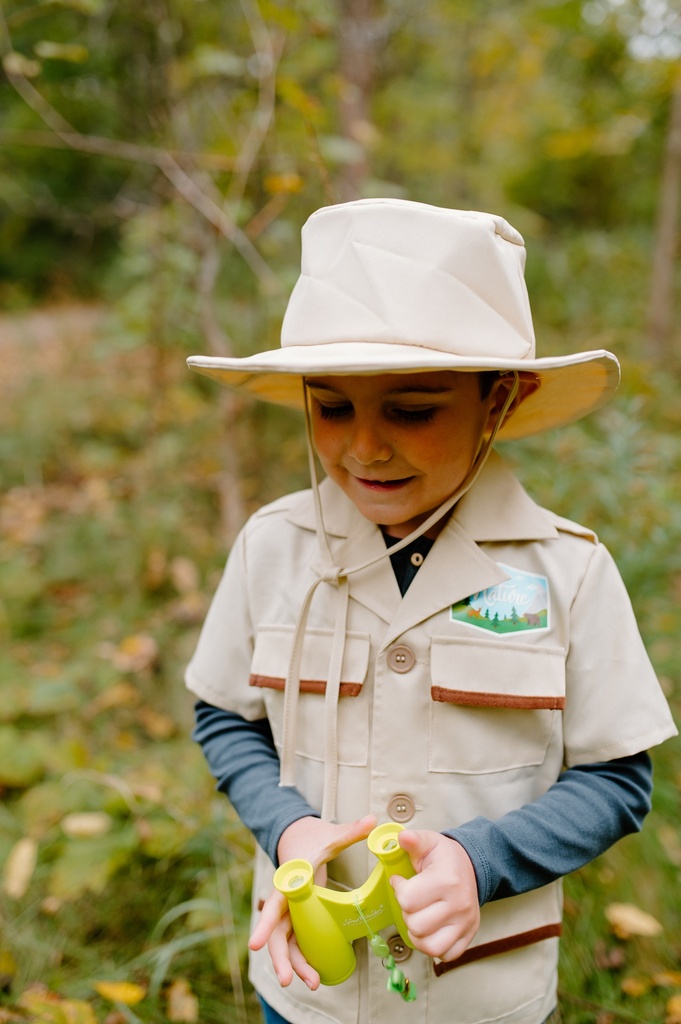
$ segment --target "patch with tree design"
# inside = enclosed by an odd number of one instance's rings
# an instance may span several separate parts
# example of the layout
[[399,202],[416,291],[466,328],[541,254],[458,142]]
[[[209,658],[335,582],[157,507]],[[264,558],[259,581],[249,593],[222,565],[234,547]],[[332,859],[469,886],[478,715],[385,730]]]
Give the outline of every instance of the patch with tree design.
[[451,607],[450,619],[470,626],[499,634],[518,633],[530,630],[535,631],[548,629],[550,625],[550,607],[548,582],[547,577],[517,569],[499,562],[500,566],[510,577],[501,583],[484,591],[469,596]]

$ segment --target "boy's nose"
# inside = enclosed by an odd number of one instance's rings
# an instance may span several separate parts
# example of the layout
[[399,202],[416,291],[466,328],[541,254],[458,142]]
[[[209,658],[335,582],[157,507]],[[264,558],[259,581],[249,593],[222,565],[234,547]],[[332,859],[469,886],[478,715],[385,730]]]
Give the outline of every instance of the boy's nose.
[[376,462],[386,462],[392,457],[392,447],[390,443],[376,427],[370,423],[356,424],[348,445],[348,454],[359,464],[366,466]]

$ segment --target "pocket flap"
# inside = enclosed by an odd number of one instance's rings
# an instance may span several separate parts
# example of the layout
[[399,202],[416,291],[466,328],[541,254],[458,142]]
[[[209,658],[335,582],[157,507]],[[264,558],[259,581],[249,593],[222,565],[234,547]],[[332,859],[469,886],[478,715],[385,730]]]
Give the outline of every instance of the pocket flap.
[[431,695],[434,701],[467,706],[533,710],[562,710],[565,706],[565,652],[561,647],[494,640],[443,637],[433,639],[431,650]]
[[[261,626],[256,637],[249,684],[272,689],[283,690],[290,660],[294,634],[293,626]],[[333,630],[308,628],[305,633],[302,651],[300,693],[325,693],[326,684],[333,640]],[[340,696],[358,696],[367,674],[370,655],[370,634],[346,632],[341,674]]]

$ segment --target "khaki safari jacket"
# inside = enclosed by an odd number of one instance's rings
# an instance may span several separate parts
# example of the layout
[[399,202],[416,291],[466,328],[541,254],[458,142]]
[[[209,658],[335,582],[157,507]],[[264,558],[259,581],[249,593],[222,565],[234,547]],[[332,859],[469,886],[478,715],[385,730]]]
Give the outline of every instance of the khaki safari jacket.
[[[613,759],[642,751],[677,733],[644,647],[625,588],[609,554],[591,532],[536,505],[494,452],[472,489],[461,500],[402,599],[388,558],[352,577],[338,712],[338,821],[350,821],[368,813],[417,828],[445,831],[480,815],[494,819],[539,797],[556,781],[563,767]],[[289,989],[278,986],[266,950],[251,957],[250,978],[261,995],[291,1023],[336,1022],[342,1024],[434,1022],[540,1024],[556,1005],[557,952],[562,912],[561,882],[483,906],[481,929],[463,958],[440,974],[430,959],[414,950],[402,966],[419,993],[413,1005],[386,991],[386,971],[364,942],[357,942],[358,969],[343,985],[311,992],[296,977]],[[281,757],[283,691],[298,610],[320,567],[311,491],[278,500],[253,516],[235,543],[187,674],[188,687],[203,700],[253,720],[267,716]],[[324,684],[333,632],[336,587],[322,582],[314,596],[306,629],[297,713],[296,786],[312,806],[322,808],[324,772]],[[357,565],[386,549],[380,530],[362,517],[331,481],[320,485],[325,526],[337,565]],[[366,880],[375,862],[362,843],[334,860],[330,873],[340,884],[355,888]],[[273,864],[258,850],[253,890],[254,913],[272,888]]]

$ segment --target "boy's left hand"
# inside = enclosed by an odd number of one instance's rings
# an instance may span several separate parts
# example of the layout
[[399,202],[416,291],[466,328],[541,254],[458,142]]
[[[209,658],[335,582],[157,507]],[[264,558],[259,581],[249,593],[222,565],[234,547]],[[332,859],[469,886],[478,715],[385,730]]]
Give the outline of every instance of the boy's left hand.
[[399,844],[409,855],[417,874],[409,879],[393,875],[391,882],[401,908],[410,939],[416,948],[427,955],[446,961],[454,960],[462,954],[477,933],[480,922],[477,882],[473,866],[465,850],[458,842],[437,832],[426,830],[405,830],[399,834]]

